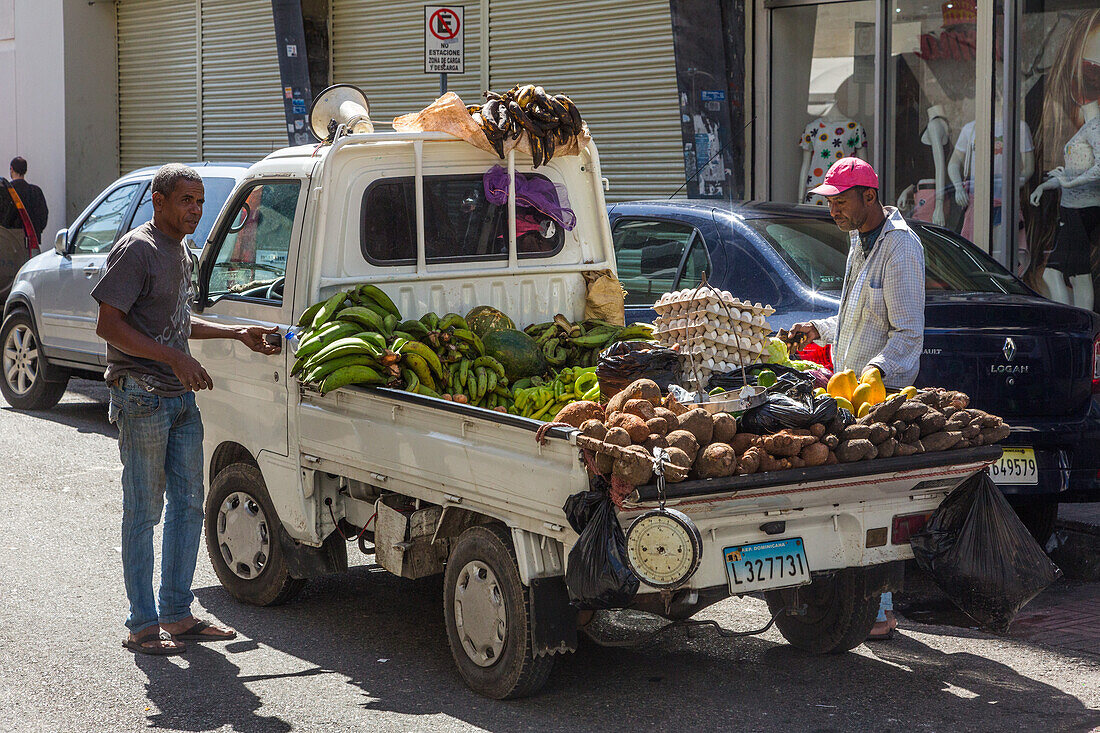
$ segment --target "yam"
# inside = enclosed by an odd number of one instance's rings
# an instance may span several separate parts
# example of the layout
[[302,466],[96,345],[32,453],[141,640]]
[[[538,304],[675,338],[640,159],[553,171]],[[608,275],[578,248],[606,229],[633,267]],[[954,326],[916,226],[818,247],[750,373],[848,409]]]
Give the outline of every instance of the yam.
[[830,450],[834,450],[838,445],[839,443],[839,439],[836,435],[828,434],[821,439],[822,443],[827,446]]
[[682,404],[670,394],[660,403],[662,405],[676,416],[678,416],[688,411],[688,408]]
[[837,457],[839,461],[845,463],[871,459],[877,456],[877,449],[868,439],[852,439],[841,442],[836,450]]
[[660,417],[654,417],[646,421],[646,422],[651,434],[656,434],[664,437],[669,431],[669,426],[666,420]]
[[812,435],[820,440],[826,433],[826,426],[821,423],[815,423],[810,426],[809,430],[811,435]]
[[899,440],[906,443],[916,443],[919,439],[921,434],[920,425],[914,424],[908,427],[905,432],[899,435]]
[[826,461],[824,465],[834,465],[840,463],[834,451],[830,450]]
[[959,409],[964,409],[968,408],[970,401],[969,396],[964,393],[959,391],[949,393],[949,405]]
[[874,405],[860,421],[865,424],[871,424],[880,422],[885,423],[889,423],[894,417],[898,409],[908,400],[904,394],[900,393],[889,397],[881,403]]
[[603,441],[607,434],[608,430],[605,424],[599,419],[589,419],[580,425],[580,432],[587,437]]
[[955,445],[953,448],[956,449],[962,449],[971,447],[971,442],[965,438],[961,438]]
[[772,456],[763,450],[763,455],[760,462],[759,470],[763,472],[770,472],[790,469],[791,465],[789,460],[785,458],[780,459]]
[[626,447],[631,445],[632,441],[628,432],[623,427],[608,427],[604,438],[604,442],[613,445],[621,447]]
[[653,455],[656,448],[669,448],[666,438],[664,436],[656,434],[650,434],[646,440],[642,443],[642,447],[651,455]]
[[656,417],[663,418],[670,427],[678,424],[677,417],[677,413],[674,412],[663,406],[654,407]]
[[845,428],[839,437],[843,441],[857,439],[868,439],[871,433],[871,429],[869,425],[856,423]]
[[578,428],[586,421],[592,419],[602,420],[606,417],[603,407],[596,402],[588,401],[577,401],[567,405],[554,416],[552,422],[562,422]]
[[901,457],[907,457],[916,454],[917,450],[916,446],[908,443],[899,443],[896,448],[895,455]]
[[947,450],[953,447],[962,437],[960,432],[955,432],[941,431],[926,436],[922,436],[921,442],[927,452],[937,452]]
[[898,444],[897,440],[893,438],[889,438],[879,444],[877,444],[878,458],[889,458],[895,455]]
[[894,420],[891,424],[891,426],[894,430],[896,436],[901,436],[905,431],[908,427],[908,423],[900,420]]
[[942,413],[934,410],[931,410],[918,419],[917,423],[920,427],[921,437],[938,433],[944,430],[946,420]]
[[737,463],[736,456],[732,448],[728,444],[720,443],[712,443],[702,450],[695,462],[695,469],[698,476],[703,479],[728,477],[735,472]]
[[830,453],[829,448],[823,443],[817,442],[804,447],[799,456],[806,466],[817,466],[824,465]]
[[799,456],[793,456],[786,459],[790,464],[790,468],[803,468],[807,465],[805,461]]
[[991,445],[1007,439],[1012,431],[1009,426],[1003,424],[997,427],[981,429],[980,436],[984,445]]
[[704,408],[695,408],[683,414],[678,417],[678,427],[689,432],[693,435],[700,446],[705,446],[711,442],[713,434],[713,422],[710,414]]
[[972,416],[971,424],[976,425],[983,429],[987,428],[998,427],[1004,423],[1001,418],[979,410],[970,411]]
[[729,443],[732,438],[737,434],[737,424],[735,418],[727,413],[721,412],[713,415],[712,420],[713,424],[712,437],[713,442]]
[[[976,425],[970,424],[962,427],[960,431],[964,439],[968,440],[972,440],[980,434],[982,429]],[[951,427],[950,422],[947,427]]]
[[761,462],[767,455],[763,449],[759,447],[753,446],[747,449],[740,457],[738,461],[737,473],[742,475],[753,474],[759,471]]
[[908,423],[912,423],[931,410],[929,405],[921,401],[915,400],[906,400],[896,411],[894,417],[898,420]]
[[662,393],[658,385],[652,380],[643,378],[636,380],[630,384],[614,397],[623,396],[622,404],[625,405],[629,400],[640,399],[647,400],[655,407],[662,404]]
[[810,435],[795,435],[786,429],[775,434],[762,437],[762,443],[765,451],[775,457],[789,457],[799,455],[806,446],[815,443],[817,439]]
[[682,450],[670,447],[666,449],[666,454],[668,458],[668,462],[682,469],[682,471],[665,470],[666,479],[670,482],[675,483],[685,479],[689,470],[691,469],[692,463],[687,456]]
[[609,427],[620,427],[625,429],[634,443],[642,443],[649,437],[649,429],[645,422],[639,416],[628,413],[622,412],[614,416],[608,423]]
[[846,424],[839,414],[827,427],[827,433],[833,435],[839,436],[845,428]]
[[666,435],[666,441],[670,448],[676,448],[681,450],[688,456],[691,463],[693,464],[697,456],[699,449],[699,445],[692,434],[684,430],[674,430]]
[[891,438],[890,428],[884,423],[875,423],[870,426],[870,430],[868,438],[872,444],[876,445],[876,446]]
[[630,446],[623,448],[622,454],[615,459],[612,471],[613,475],[634,486],[643,485],[651,480],[653,473],[653,465],[650,457],[642,446]]
[[761,444],[761,439],[758,435],[750,433],[737,433],[729,443],[739,455],[747,451],[750,447],[755,446],[759,447]]
[[956,408],[950,405],[949,405],[941,410],[945,417],[949,417],[953,415],[957,412]]
[[630,399],[623,406],[622,411],[628,413],[636,415],[644,421],[648,421],[656,416],[653,404],[647,400],[641,399]]

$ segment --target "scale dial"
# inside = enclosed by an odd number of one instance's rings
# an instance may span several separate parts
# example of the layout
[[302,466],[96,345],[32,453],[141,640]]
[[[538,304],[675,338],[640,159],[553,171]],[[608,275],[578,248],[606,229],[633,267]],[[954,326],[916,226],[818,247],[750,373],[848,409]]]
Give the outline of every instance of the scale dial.
[[632,570],[647,585],[661,589],[670,589],[678,587],[687,581],[698,568],[701,557],[701,537],[695,525],[687,515],[673,509],[655,509],[640,516],[632,523],[626,535],[627,545],[627,558]]

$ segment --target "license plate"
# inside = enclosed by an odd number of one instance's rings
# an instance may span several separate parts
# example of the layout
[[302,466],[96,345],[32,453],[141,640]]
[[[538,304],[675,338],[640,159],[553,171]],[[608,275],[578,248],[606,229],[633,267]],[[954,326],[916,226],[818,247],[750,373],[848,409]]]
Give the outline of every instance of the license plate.
[[802,538],[792,538],[759,543],[727,547],[723,551],[731,593],[737,594],[766,589],[786,587],[811,583],[807,557]]
[[1005,447],[1003,451],[1002,457],[990,466],[990,475],[995,483],[1005,485],[1034,485],[1038,483],[1037,463],[1034,448],[1015,448]]

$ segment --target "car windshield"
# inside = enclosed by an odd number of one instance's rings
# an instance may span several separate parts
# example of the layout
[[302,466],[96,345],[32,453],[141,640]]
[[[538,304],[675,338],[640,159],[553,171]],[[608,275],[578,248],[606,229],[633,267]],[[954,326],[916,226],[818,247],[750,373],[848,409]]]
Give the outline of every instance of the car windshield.
[[[748,219],[743,222],[755,231],[775,249],[803,282],[814,290],[839,292],[842,286],[850,241],[848,234],[838,229],[832,221],[813,218],[772,218]],[[923,242],[926,264],[926,290],[931,291],[1029,294],[1028,289],[1002,266],[970,243],[945,231],[914,224],[913,228]]]
[[[225,202],[231,193],[236,183],[235,179],[227,177],[211,177],[203,176],[204,194],[203,214],[195,231],[190,237],[194,243],[189,246],[200,249],[204,246],[207,238],[216,218]],[[151,188],[147,187],[131,222],[131,229],[151,220],[153,215],[153,209],[151,195]]]

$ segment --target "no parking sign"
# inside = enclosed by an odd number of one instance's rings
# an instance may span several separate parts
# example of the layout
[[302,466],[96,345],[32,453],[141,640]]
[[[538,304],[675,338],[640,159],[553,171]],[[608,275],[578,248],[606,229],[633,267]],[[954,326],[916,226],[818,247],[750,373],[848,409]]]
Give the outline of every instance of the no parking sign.
[[425,73],[445,74],[454,73],[464,73],[464,6],[425,6]]

